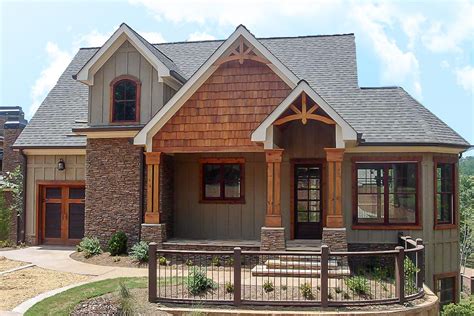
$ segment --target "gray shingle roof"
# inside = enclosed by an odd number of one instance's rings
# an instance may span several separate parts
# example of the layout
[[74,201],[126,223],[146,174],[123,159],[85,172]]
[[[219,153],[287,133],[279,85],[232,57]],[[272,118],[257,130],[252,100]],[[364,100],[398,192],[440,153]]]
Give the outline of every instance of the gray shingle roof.
[[[427,144],[434,145],[438,144],[462,146],[462,148],[470,144],[414,99],[402,88],[358,88],[354,34],[344,35],[292,37],[288,38],[266,38],[258,39],[299,78],[307,81],[358,133],[362,133],[362,137],[366,143]],[[88,91],[87,86],[72,79],[72,75],[76,73],[98,49],[96,48],[80,50],[59,80],[15,143],[17,147],[62,146],[85,146],[85,137],[72,136],[71,128],[84,125],[75,123],[76,120],[87,120],[87,105]],[[188,79],[224,41],[202,41],[200,42],[188,42],[166,43],[154,45],[158,54],[172,64],[177,73]]]

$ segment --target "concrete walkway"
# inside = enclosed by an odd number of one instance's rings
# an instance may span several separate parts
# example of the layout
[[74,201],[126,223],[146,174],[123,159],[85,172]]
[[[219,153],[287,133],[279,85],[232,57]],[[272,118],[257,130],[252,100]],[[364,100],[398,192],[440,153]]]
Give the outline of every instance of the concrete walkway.
[[110,278],[125,277],[142,277],[148,275],[148,269],[138,268],[114,267],[94,265],[81,262],[71,259],[70,255],[75,251],[73,247],[55,246],[37,246],[33,247],[2,251],[0,251],[0,255],[12,260],[27,262],[37,266],[41,268],[58,271],[93,276],[88,281],[70,285],[64,288],[53,290],[39,295],[22,303],[10,312],[4,312],[0,311],[0,315],[21,315],[38,302],[45,298],[56,294],[73,287],[88,283]]

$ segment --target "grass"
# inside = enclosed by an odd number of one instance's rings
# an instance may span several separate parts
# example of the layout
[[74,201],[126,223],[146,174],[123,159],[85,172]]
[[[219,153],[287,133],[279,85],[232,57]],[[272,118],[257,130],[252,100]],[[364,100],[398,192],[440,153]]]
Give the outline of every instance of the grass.
[[145,277],[122,277],[124,278],[109,279],[86,284],[71,289],[55,295],[40,302],[31,307],[25,314],[26,316],[47,315],[69,315],[76,305],[86,300],[119,290],[121,283],[129,289],[142,288],[146,288],[148,285],[148,279]]

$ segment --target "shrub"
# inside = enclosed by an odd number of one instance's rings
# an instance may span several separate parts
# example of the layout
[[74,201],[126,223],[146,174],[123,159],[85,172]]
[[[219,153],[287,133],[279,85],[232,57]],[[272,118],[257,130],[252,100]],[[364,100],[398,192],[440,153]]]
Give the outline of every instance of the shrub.
[[11,219],[11,211],[10,209],[6,207],[4,200],[4,192],[0,190],[0,241],[7,241],[9,237],[9,231]]
[[405,285],[405,293],[408,294],[412,294],[416,292],[416,273],[420,271],[413,262],[407,256],[404,260]]
[[361,276],[354,276],[346,279],[346,283],[348,287],[351,291],[360,295],[368,294],[370,290],[369,283],[367,279],[365,277]]
[[342,292],[342,289],[340,287],[336,287],[335,290],[336,293],[338,294]]
[[441,313],[442,316],[472,316],[474,313],[474,302],[469,300],[463,300],[458,304],[454,304],[452,303],[444,306]]
[[204,272],[197,268],[193,268],[186,280],[187,288],[189,292],[193,295],[198,295],[200,294],[216,288],[216,285],[212,279],[208,278]]
[[225,292],[228,293],[233,293],[234,291],[234,286],[231,282],[227,282],[225,285]]
[[161,256],[158,260],[160,266],[167,266],[169,263],[167,259],[165,258],[167,257]]
[[211,265],[217,267],[221,266],[221,263],[219,257],[215,256],[213,258],[212,256]]
[[84,237],[76,248],[78,252],[84,252],[84,254],[85,258],[89,258],[95,255],[102,253],[102,250],[100,246],[100,243],[97,237]]
[[350,299],[350,295],[346,292],[343,292],[343,298],[347,300]]
[[191,259],[187,259],[185,262],[185,265],[189,267],[194,265],[193,261]]
[[131,257],[140,262],[144,262],[148,261],[148,243],[144,241],[140,241],[132,246],[131,250],[129,254]]
[[108,243],[108,250],[112,256],[120,255],[121,254],[125,254],[127,251],[127,241],[128,239],[126,235],[123,231],[118,231],[112,235]]
[[270,292],[274,291],[274,286],[272,282],[268,280],[264,282],[263,287],[263,288],[266,293],[270,293]]
[[312,290],[311,285],[307,283],[302,283],[304,284],[300,285],[300,291],[302,295],[305,299],[310,300],[314,299],[313,293]]

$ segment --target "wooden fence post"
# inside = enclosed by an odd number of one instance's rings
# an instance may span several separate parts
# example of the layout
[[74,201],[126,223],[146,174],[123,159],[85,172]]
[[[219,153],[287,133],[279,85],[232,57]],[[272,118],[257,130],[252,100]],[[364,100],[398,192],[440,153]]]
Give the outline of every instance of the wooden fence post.
[[234,264],[234,305],[236,306],[240,306],[241,304],[241,249],[240,247],[236,247],[235,249],[234,247],[234,258],[233,256]]
[[425,250],[423,244],[423,240],[419,237],[416,241],[417,247],[422,246],[423,246],[423,249],[422,249],[417,252],[416,261],[417,266],[419,270],[418,274],[417,275],[417,284],[418,288],[423,288],[424,278],[425,271],[424,270],[424,252]]
[[329,251],[329,247],[326,245],[322,245],[321,248],[321,287],[320,285],[321,291],[321,305],[323,308],[328,307],[328,269]]
[[405,300],[405,276],[404,267],[405,251],[404,247],[398,246],[394,249],[398,251],[396,255],[395,262],[395,267],[396,287],[396,291],[399,298],[399,303],[402,305]]
[[149,244],[148,257],[149,255],[148,264],[148,286],[149,302],[151,303],[155,303],[157,298],[157,259],[156,261],[157,255],[156,253],[157,249],[157,245],[154,241]]

